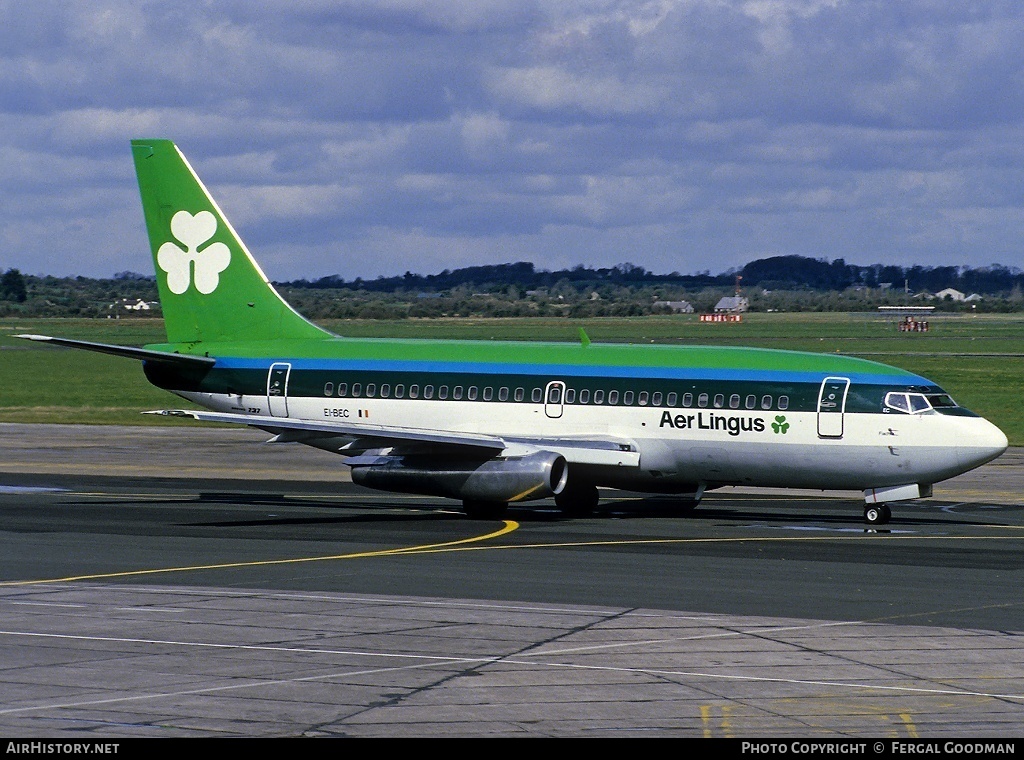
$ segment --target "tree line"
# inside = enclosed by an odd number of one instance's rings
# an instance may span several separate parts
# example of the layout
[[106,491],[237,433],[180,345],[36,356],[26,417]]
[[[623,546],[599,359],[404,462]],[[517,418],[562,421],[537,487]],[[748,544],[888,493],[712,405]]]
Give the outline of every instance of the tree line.
[[[562,270],[543,270],[528,262],[468,267],[427,275],[406,273],[401,276],[346,280],[338,275],[274,283],[295,309],[313,319],[366,318],[565,316],[570,317],[630,316],[673,312],[683,300],[697,312],[711,311],[722,297],[741,291],[752,311],[874,311],[878,306],[920,304],[922,298],[948,288],[982,297],[969,304],[948,300],[927,302],[939,310],[1014,311],[1024,309],[1024,271],[995,264],[980,268],[945,266],[852,265],[841,259],[830,261],[797,256],[779,256],[757,260],[722,273],[658,274],[631,263],[607,268],[576,267]],[[160,316],[155,278],[125,271],[110,278],[31,276],[9,268],[0,277],[0,316],[81,317],[103,318]],[[149,309],[128,309],[142,300]]]
[[632,286],[651,285],[674,285],[692,289],[733,286],[738,276],[744,286],[757,286],[763,289],[802,289],[838,291],[856,287],[876,288],[889,287],[917,293],[923,291],[935,292],[948,288],[985,295],[1009,294],[1014,288],[1024,288],[1024,271],[996,264],[979,268],[963,266],[936,266],[862,265],[848,264],[842,258],[831,261],[794,255],[784,255],[755,260],[738,269],[730,269],[717,275],[706,272],[694,274],[657,274],[635,264],[627,263],[608,268],[589,268],[582,266],[554,271],[539,269],[531,262],[467,267],[425,276],[408,272],[400,276],[346,280],[339,275],[331,275],[313,280],[302,279],[284,283],[291,288],[356,289],[380,292],[420,291],[438,292],[461,286],[485,287],[511,285],[527,289],[551,287],[559,283],[569,283],[577,287],[593,287],[604,284]]

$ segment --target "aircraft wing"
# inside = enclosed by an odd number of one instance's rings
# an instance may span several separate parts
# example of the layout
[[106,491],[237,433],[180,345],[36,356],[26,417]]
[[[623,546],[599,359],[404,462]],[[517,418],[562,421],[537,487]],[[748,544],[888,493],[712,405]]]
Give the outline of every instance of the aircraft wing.
[[298,442],[325,448],[317,443],[327,438],[343,438],[352,440],[329,448],[343,455],[352,456],[371,449],[393,447],[405,451],[435,450],[439,447],[490,457],[510,450],[514,452],[551,451],[563,455],[567,461],[576,463],[638,466],[640,455],[635,442],[615,437],[597,437],[579,438],[503,437],[470,432],[444,431],[393,426],[349,423],[330,420],[310,420],[197,410],[163,410],[146,413],[195,419],[200,421],[248,425],[274,434],[273,442]]

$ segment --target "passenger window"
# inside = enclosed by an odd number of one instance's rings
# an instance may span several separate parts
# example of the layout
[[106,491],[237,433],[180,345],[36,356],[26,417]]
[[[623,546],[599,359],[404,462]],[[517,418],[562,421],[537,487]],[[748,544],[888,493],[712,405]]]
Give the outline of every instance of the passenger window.
[[603,404],[604,400],[605,392],[602,390],[596,390],[594,393],[594,404]]
[[739,408],[741,399],[738,394],[732,394],[729,400],[729,407],[735,409]]
[[533,403],[540,403],[542,400],[542,390],[539,388],[534,388],[532,391],[531,398]]
[[414,384],[409,387],[409,396],[411,399],[415,399],[419,397],[419,385]]
[[351,395],[354,397],[359,397],[361,394],[361,383],[352,383]]
[[709,400],[709,394],[705,393],[701,393],[698,398],[698,402],[697,403],[698,407],[707,407]]
[[405,390],[404,385],[400,384],[395,386],[395,398],[403,398]]
[[576,393],[575,389],[567,389],[565,392],[565,403],[570,404],[575,403]]
[[339,396],[343,396],[347,395],[347,383],[339,383],[337,392]]
[[390,397],[391,387],[387,384],[382,384],[380,390],[380,394],[382,398],[386,398]]
[[520,387],[521,388],[516,388],[514,395],[514,400],[517,402],[522,402],[525,397],[525,393],[524,389]]
[[716,394],[714,398],[714,408],[722,408],[725,402],[723,394]]
[[757,400],[755,395],[751,394],[746,396],[744,404],[746,409],[755,409]]
[[333,395],[334,387],[333,382],[327,382],[324,387],[324,395],[329,396]]
[[623,403],[626,405],[632,405],[634,400],[634,391],[626,391],[623,395]]
[[468,400],[475,401],[478,397],[478,389],[475,385],[468,388]]
[[493,396],[493,388],[489,387],[485,387],[483,390],[483,401],[491,401]]
[[619,398],[619,391],[613,390],[608,393],[608,405],[614,405],[618,404]]
[[766,410],[771,409],[772,403],[772,396],[768,395],[763,395],[761,402],[761,407]]
[[579,402],[582,404],[588,404],[590,399],[590,391],[587,389],[582,389],[579,394]]
[[374,397],[376,393],[376,385],[371,383],[372,384],[367,384],[366,389],[366,397]]
[[463,396],[463,386],[456,386],[453,390],[453,400],[461,400]]
[[788,396],[784,395],[779,397],[778,402],[778,409],[783,411],[788,409],[789,401]]
[[443,400],[448,398],[448,392],[449,391],[448,386],[440,386],[438,390],[438,398]]
[[501,387],[498,392],[498,401],[504,402],[508,400],[509,396],[509,389],[506,387]]
[[661,406],[662,402],[663,394],[660,392],[656,392],[652,394],[651,400],[651,404],[655,406]]
[[637,401],[640,406],[646,406],[649,402],[649,396],[648,392],[644,391],[639,393]]
[[432,399],[434,394],[434,387],[431,385],[425,385],[423,391],[423,397],[426,399]]
[[677,399],[678,397],[676,392],[670,392],[667,397],[667,405],[672,407],[676,406]]

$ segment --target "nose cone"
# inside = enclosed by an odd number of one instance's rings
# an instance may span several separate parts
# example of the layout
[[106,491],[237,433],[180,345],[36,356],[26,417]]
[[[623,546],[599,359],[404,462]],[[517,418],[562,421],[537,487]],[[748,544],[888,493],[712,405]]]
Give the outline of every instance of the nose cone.
[[1008,440],[1006,436],[998,427],[984,419],[978,418],[971,421],[972,424],[963,431],[957,445],[957,457],[964,471],[978,467],[996,458],[1005,452],[1008,447]]

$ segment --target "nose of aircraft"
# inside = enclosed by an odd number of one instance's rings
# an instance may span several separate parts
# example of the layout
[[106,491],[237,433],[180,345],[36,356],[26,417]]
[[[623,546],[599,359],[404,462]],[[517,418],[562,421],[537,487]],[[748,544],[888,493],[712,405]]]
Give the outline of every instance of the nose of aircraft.
[[957,457],[962,467],[966,470],[972,469],[993,460],[1005,452],[1008,447],[1008,440],[1005,434],[998,427],[984,419],[974,419],[968,429],[964,431],[957,445]]

